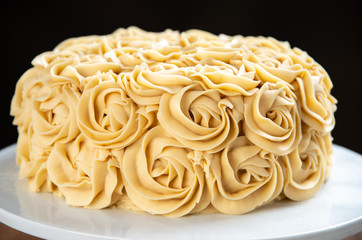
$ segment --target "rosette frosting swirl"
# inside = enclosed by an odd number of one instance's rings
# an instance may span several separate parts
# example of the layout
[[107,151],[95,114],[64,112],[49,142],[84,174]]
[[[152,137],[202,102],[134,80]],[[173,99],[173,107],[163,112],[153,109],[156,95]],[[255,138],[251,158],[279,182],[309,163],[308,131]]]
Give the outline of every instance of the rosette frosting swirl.
[[157,105],[160,101],[160,99],[163,93],[169,93],[174,94],[178,92],[183,86],[189,85],[193,82],[189,78],[185,77],[181,71],[175,68],[167,69],[168,65],[158,65],[153,67],[153,70],[148,68],[147,64],[143,63],[140,65],[135,67],[132,73],[128,73],[122,74],[120,76],[119,82],[124,90],[137,104],[142,105]]
[[34,192],[58,192],[56,185],[51,181],[48,175],[47,166],[47,160],[50,153],[51,149],[50,147],[43,147],[36,144],[33,140],[35,135],[31,123],[27,131],[19,132],[19,137],[17,143],[17,164],[20,166],[19,175],[20,180],[27,177],[30,189]]
[[285,178],[284,195],[290,199],[299,201],[309,199],[315,195],[321,187],[325,180],[329,170],[328,168],[330,164],[327,158],[330,157],[330,150],[328,147],[328,143],[330,139],[310,128],[306,128],[308,129],[303,138],[301,145],[292,152],[285,156],[281,156],[282,162],[285,166]]
[[205,175],[200,165],[194,163],[189,157],[190,149],[185,148],[182,144],[168,134],[161,126],[157,126],[149,131],[141,138],[137,142],[126,149],[123,159],[123,172],[127,194],[133,203],[139,208],[147,212],[175,217],[202,210],[208,206],[210,202],[210,195],[206,186]]
[[34,130],[37,134],[36,141],[40,144],[47,146],[53,145],[56,141],[63,142],[68,142],[75,138],[79,133],[76,117],[76,107],[78,103],[80,95],[81,95],[77,88],[73,85],[64,85],[51,88],[45,87],[39,90],[38,97],[33,100],[32,121]]
[[[335,105],[336,101],[333,96],[330,95],[330,89],[328,89],[328,85],[331,84],[328,75],[318,75],[314,76],[307,72],[304,75],[303,79],[297,77],[297,84],[299,91],[295,92],[298,96],[299,101],[298,106],[300,110],[301,117],[307,124],[320,131],[326,132],[330,132],[334,127],[335,121],[334,117],[334,113],[336,109]],[[322,80],[325,79],[326,83]]]
[[251,143],[244,135],[236,139],[220,153],[214,155],[211,161],[211,170],[215,178],[209,181],[212,192],[212,203],[215,208],[221,212],[229,214],[239,214],[248,212],[275,199],[281,193],[283,185],[283,176],[281,167],[278,162],[275,154],[264,151],[259,147]]
[[[161,125],[166,129],[177,139],[186,146],[198,150],[207,150],[216,152],[222,149],[234,139],[236,138],[239,132],[238,122],[242,119],[239,118],[240,114],[233,115],[232,109],[234,108],[233,102],[226,98],[222,99],[218,91],[214,90],[204,90],[198,85],[191,85],[183,89],[174,95],[168,94],[163,94],[160,103],[158,114],[158,119]],[[239,112],[243,109],[234,109]],[[243,101],[240,97],[239,102]]]
[[136,104],[125,93],[117,82],[107,81],[101,81],[98,77],[88,83],[79,102],[77,109],[78,125],[81,132],[94,143],[105,148],[115,148],[124,147],[135,141],[153,122],[154,117],[153,113],[147,110],[147,107],[138,108]]
[[19,131],[27,131],[29,125],[32,121],[31,117],[32,115],[32,110],[33,98],[37,97],[37,94],[42,87],[43,89],[44,83],[41,78],[42,72],[39,68],[31,68],[23,74],[17,83],[15,93],[12,100],[11,105],[11,109],[10,114],[14,116],[13,124],[17,125]]
[[116,149],[112,150],[97,149],[85,139],[83,135],[78,135],[80,136],[70,143],[65,144],[57,142],[48,157],[47,166],[49,177],[58,188],[60,193],[66,200],[67,204],[75,206],[80,206],[97,209],[106,207],[116,202],[122,194],[123,183],[120,170],[120,161],[124,151]]
[[282,155],[289,153],[298,146],[301,138],[301,123],[295,99],[295,96],[292,91],[280,82],[275,84],[271,83],[265,83],[256,94],[250,97],[245,97],[245,118],[243,128],[245,134],[253,143],[270,152]]
[[270,37],[253,37],[218,35],[195,29],[181,32],[168,29],[158,33],[144,31],[136,27],[118,29],[110,34],[102,36],[94,35],[67,39],[51,50],[38,55],[32,62],[33,67],[23,74],[17,84],[10,111],[19,132],[17,154],[20,178],[26,178],[32,191],[52,192],[64,198],[69,205],[93,208],[117,207],[174,217],[213,210],[228,214],[242,214],[284,197],[298,201],[313,197],[331,174],[333,163],[332,131],[335,123],[336,99],[331,95],[332,83],[326,71],[304,51]]

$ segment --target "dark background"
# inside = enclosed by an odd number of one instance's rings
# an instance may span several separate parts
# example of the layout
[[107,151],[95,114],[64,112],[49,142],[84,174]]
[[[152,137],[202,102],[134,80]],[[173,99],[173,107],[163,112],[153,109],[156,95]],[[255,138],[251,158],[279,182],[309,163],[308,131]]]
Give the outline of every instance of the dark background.
[[289,1],[282,4],[275,1],[218,1],[213,2],[188,1],[170,1],[166,2],[146,1],[56,1],[38,2],[30,1],[23,3],[16,1],[1,4],[1,36],[2,40],[1,51],[1,107],[2,119],[0,143],[1,148],[17,141],[17,130],[11,123],[13,118],[9,116],[11,98],[14,92],[16,82],[22,74],[31,66],[30,62],[37,55],[47,50],[51,50],[61,41],[71,37],[94,34],[102,35],[110,33],[120,27],[137,26],[148,31],[162,31],[167,28],[182,31],[192,28],[197,28],[217,34],[223,33],[230,35],[256,35],[271,36],[283,41],[289,41],[292,47],[296,46],[304,50],[325,68],[329,74],[334,84],[332,93],[339,101],[336,115],[336,126],[333,134],[335,143],[356,151],[362,154],[362,120],[361,113],[362,86],[361,9],[356,1]]

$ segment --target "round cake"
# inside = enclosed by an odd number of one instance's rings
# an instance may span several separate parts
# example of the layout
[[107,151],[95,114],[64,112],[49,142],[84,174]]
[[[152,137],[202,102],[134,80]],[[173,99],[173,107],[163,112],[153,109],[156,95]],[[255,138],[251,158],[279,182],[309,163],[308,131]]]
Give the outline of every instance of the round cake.
[[26,178],[33,192],[51,192],[64,198],[68,205],[98,209],[112,207],[174,217],[197,213],[218,212],[229,214],[243,214],[274,201],[285,198],[297,201],[309,199],[315,195],[329,176],[333,161],[331,132],[335,123],[336,100],[331,94],[332,83],[326,71],[304,51],[270,37],[254,37],[215,35],[201,30],[148,32],[135,27],[119,29],[108,35],[71,38],[60,43],[54,50],[40,54],[32,62],[33,67],[24,73],[17,84],[11,107],[11,113],[18,128],[17,157],[20,179]]

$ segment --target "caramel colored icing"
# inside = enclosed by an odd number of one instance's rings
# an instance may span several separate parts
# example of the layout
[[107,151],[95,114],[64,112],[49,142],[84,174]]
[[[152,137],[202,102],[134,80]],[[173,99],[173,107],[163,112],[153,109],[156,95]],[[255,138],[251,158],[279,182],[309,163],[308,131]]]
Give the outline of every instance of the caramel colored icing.
[[168,30],[159,33],[147,32],[135,27],[128,27],[104,36],[91,36],[72,38],[60,43],[54,50],[40,54],[32,62],[33,66],[19,79],[11,106],[11,114],[18,129],[17,163],[20,167],[19,178],[27,178],[32,191],[52,192],[64,198],[69,205],[100,209],[113,206],[173,217],[200,212],[217,211],[228,214],[242,214],[283,197],[298,201],[312,198],[330,175],[333,159],[331,131],[334,127],[335,98],[331,95],[332,83],[326,71],[305,52],[270,37],[252,37],[217,35],[198,30],[182,32]]

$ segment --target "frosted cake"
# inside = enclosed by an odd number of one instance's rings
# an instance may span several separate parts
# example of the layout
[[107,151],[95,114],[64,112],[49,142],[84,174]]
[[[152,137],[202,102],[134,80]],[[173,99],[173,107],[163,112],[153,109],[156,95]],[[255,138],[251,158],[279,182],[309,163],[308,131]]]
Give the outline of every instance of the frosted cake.
[[73,38],[61,42],[54,50],[40,54],[32,62],[33,67],[24,73],[17,84],[11,107],[11,113],[18,128],[17,163],[20,169],[19,176],[28,180],[29,188],[35,192],[51,192],[64,198],[68,205],[98,209],[114,207],[174,217],[195,213],[218,212],[229,214],[242,214],[279,199],[286,198],[297,201],[313,198],[329,176],[333,161],[331,132],[334,127],[335,98],[331,95],[332,83],[326,71],[304,51],[270,37],[254,37],[215,35],[201,30],[148,32],[135,27],[128,27],[104,36],[89,36]]

